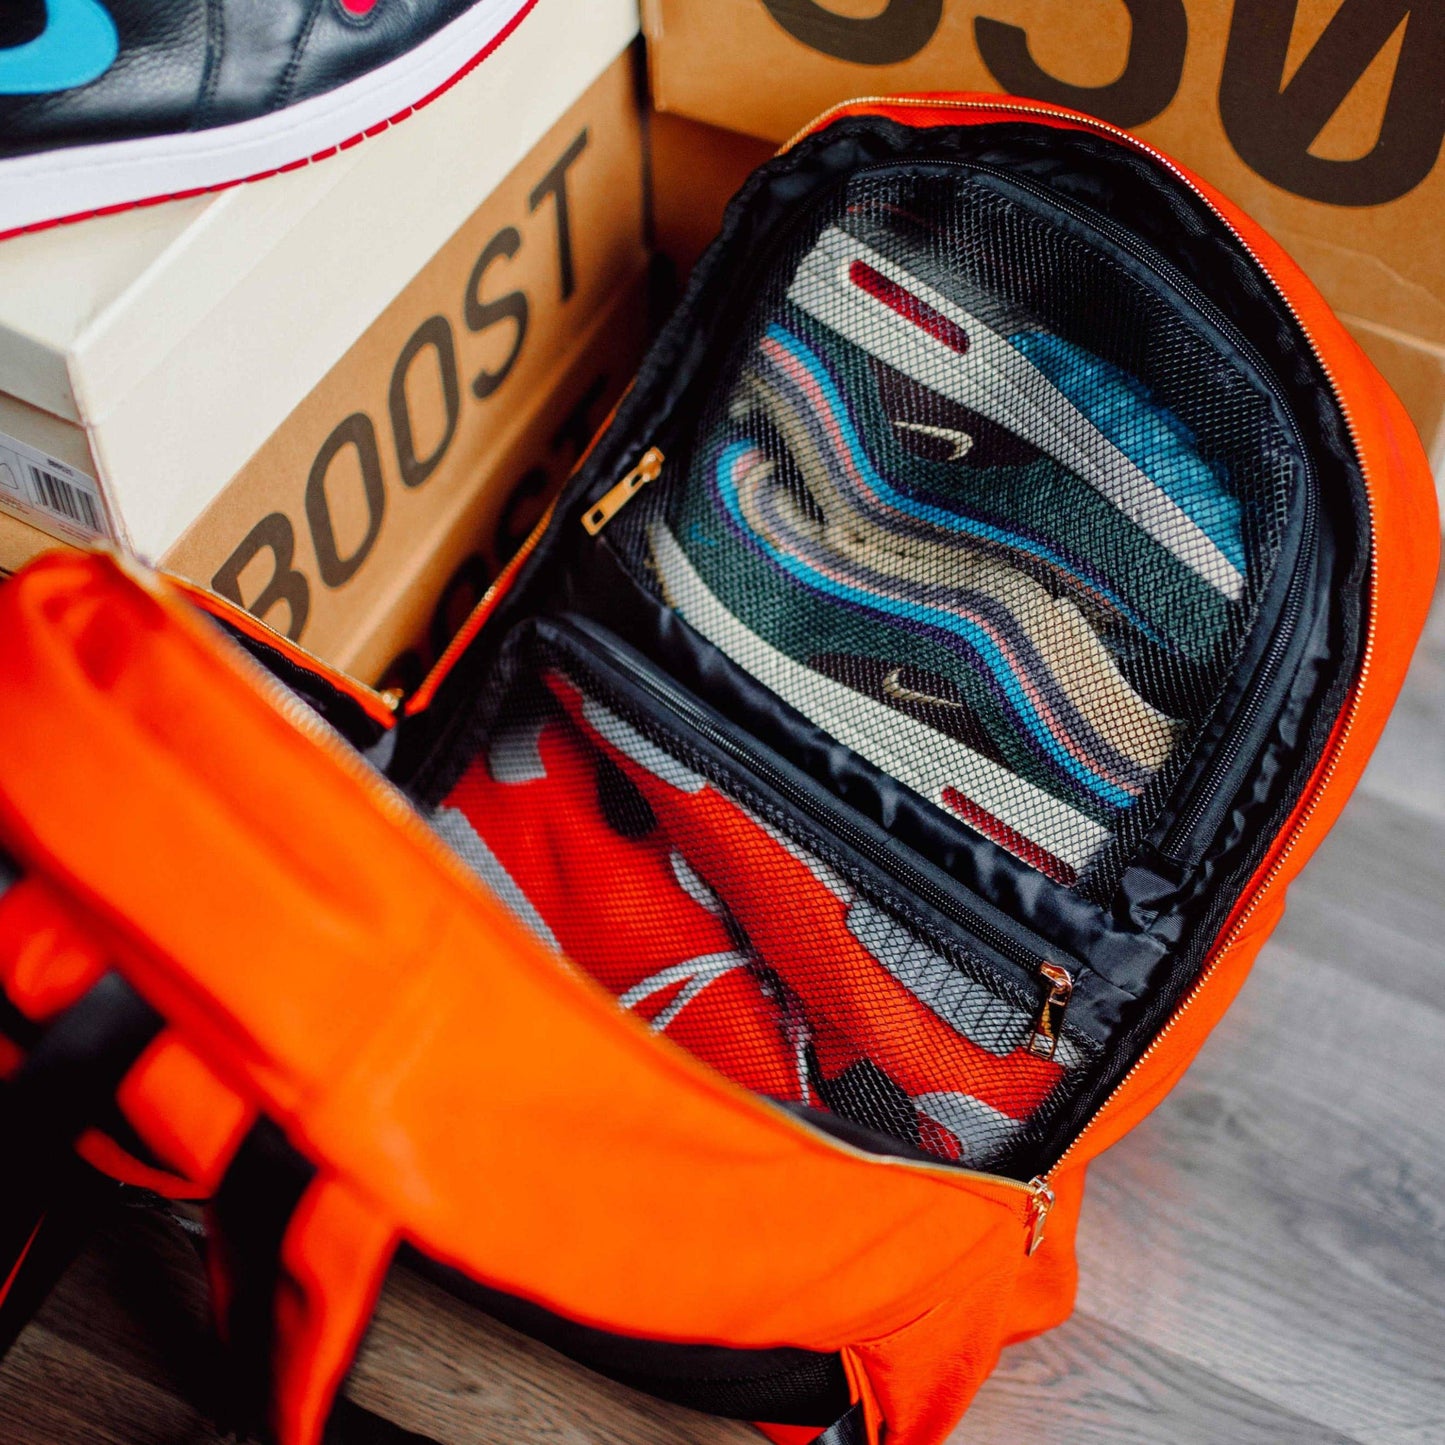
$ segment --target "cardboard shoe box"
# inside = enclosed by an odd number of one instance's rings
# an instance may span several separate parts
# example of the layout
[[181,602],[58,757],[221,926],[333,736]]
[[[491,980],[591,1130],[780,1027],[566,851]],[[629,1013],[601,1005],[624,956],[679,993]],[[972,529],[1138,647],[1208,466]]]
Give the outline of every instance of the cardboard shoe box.
[[1445,21],[1437,7],[1309,0],[1165,0],[1149,5],[1061,5],[1052,0],[661,0],[642,0],[653,98],[658,110],[780,143],[828,106],[856,96],[947,90],[1015,93],[1071,106],[1136,132],[1200,173],[1269,229],[1302,264],[1403,398],[1424,438],[1438,477],[1445,471],[1445,170],[1439,158],[1445,129]]
[[[152,561],[161,558],[403,288],[631,43],[638,30],[637,0],[539,0],[522,24],[479,66],[404,122],[324,161],[250,185],[20,236],[0,245],[0,391],[26,407],[0,424],[21,446],[15,488],[0,487],[0,507],[64,539],[106,534]],[[537,221],[551,224],[551,193],[539,200]]]
[[646,337],[643,128],[632,55],[623,54],[579,99],[314,387],[160,560],[164,566],[224,595],[319,656],[371,682],[408,647],[422,656],[433,610],[453,571],[474,553],[489,579],[566,473],[562,454],[578,450],[570,434],[598,424],[636,367]]

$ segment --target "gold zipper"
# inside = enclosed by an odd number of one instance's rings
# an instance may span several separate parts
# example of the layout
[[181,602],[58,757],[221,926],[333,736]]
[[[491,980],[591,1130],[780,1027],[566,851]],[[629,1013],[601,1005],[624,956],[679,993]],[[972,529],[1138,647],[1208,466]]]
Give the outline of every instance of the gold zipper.
[[611,488],[593,507],[583,514],[582,525],[589,535],[596,536],[611,519],[648,483],[656,479],[660,474],[665,456],[657,446],[650,446],[643,454],[636,466]]
[[1045,1177],[1036,1176],[1026,1187],[1030,1193],[1026,1217],[1027,1239],[1025,1249],[1026,1255],[1032,1256],[1043,1243],[1048,1217],[1056,1201],[1055,1193]]
[[1118,1096],[1142,1070],[1208,984],[1253,917],[1292,854],[1334,776],[1357,719],[1359,699],[1365,689],[1373,659],[1375,622],[1378,612],[1378,583],[1374,561],[1374,511],[1367,460],[1361,450],[1355,421],[1328,362],[1294,304],[1233,223],[1180,167],[1150,144],[1124,129],[1072,111],[1043,105],[898,96],[860,96],[829,108],[789,139],[778,153],[782,154],[840,114],[863,107],[989,111],[1034,117],[1048,116],[1108,135],[1151,157],[1201,201],[1256,264],[1298,326],[1327,381],[1343,418],[1364,483],[1365,505],[1370,517],[1369,618],[1359,670],[1344,709],[1341,724],[1289,835],[1254,894],[1210,956],[1193,985],[1137,1061],[1113,1089],[1053,1166],[1029,1186],[1033,1194],[1028,1252],[1032,1254],[1042,1240],[1043,1225],[1053,1201],[1051,1181],[1083,1143]]
[[1036,1057],[1052,1061],[1056,1052],[1059,1032],[1074,989],[1074,978],[1065,968],[1045,960],[1038,966],[1038,972],[1049,985],[1049,991],[1036,1018],[1027,1042],[1028,1051]]

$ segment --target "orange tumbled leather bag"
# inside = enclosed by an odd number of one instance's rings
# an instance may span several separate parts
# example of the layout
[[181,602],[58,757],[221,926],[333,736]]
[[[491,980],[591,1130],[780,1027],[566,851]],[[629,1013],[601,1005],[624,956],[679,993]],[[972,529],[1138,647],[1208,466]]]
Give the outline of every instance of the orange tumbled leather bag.
[[1074,1236],[1088,1162],[1142,1118],[1185,1070],[1282,913],[1286,889],[1338,814],[1382,729],[1431,599],[1439,538],[1430,472],[1402,407],[1300,271],[1255,224],[1188,172],[1129,134],[1053,106],[997,97],[925,96],[853,103],[831,112],[750,179],[623,402],[554,507],[418,691],[398,703],[345,680],[225,603],[100,555],[47,557],[0,588],[0,1152],[15,1183],[0,1201],[0,1344],[20,1329],[88,1221],[122,1186],[206,1201],[216,1314],[243,1386],[282,1445],[319,1441],[388,1269],[413,1268],[604,1373],[665,1398],[757,1423],[774,1440],[928,1445],[945,1439],[1004,1346],[1063,1321],[1075,1294]]

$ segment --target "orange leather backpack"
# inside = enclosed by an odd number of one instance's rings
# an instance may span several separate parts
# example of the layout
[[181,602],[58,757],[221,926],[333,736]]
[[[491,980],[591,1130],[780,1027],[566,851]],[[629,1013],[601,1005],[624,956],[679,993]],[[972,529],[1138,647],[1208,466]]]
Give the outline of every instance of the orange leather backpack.
[[1,1072],[0,1334],[13,1337],[116,1182],[209,1202],[216,1311],[242,1380],[284,1445],[318,1441],[388,1268],[416,1268],[611,1377],[695,1407],[759,1422],[770,1439],[927,1445],[945,1438],[1005,1345],[1064,1320],[1075,1294],[1074,1236],[1088,1162],[1145,1115],[1178,1078],[1239,987],[1298,873],[1358,779],[1400,684],[1431,595],[1439,534],[1427,465],[1399,403],[1294,264],[1223,197],[1132,135],[1051,106],[991,97],[913,97],[838,108],[750,180],[623,403],[556,505],[420,689],[400,703],[349,683],[237,611],[102,556],[47,558],[0,589],[0,1068]]

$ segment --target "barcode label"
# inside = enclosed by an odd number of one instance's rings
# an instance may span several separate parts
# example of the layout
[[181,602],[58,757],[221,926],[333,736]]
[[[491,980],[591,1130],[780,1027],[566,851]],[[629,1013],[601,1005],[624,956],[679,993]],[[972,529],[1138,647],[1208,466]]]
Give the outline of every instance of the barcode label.
[[0,431],[0,503],[58,536],[89,540],[110,535],[98,482],[78,469],[14,437]]
[[94,498],[87,492],[56,475],[32,465],[29,469],[33,483],[50,509],[83,526],[98,536],[103,529]]

